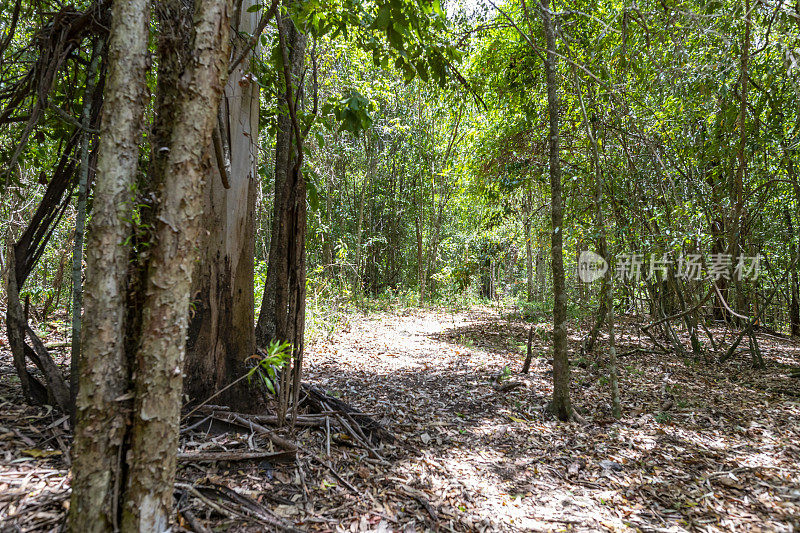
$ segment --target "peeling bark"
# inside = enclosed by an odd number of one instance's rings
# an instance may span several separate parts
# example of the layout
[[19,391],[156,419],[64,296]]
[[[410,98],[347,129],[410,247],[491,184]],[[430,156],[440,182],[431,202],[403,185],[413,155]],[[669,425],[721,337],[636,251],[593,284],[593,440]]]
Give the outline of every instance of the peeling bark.
[[229,59],[229,18],[230,6],[226,0],[199,0],[195,6],[193,50],[191,62],[181,79],[182,99],[177,109],[171,144],[166,164],[155,231],[155,242],[148,269],[146,297],[142,311],[141,344],[136,354],[135,399],[132,433],[128,458],[128,481],[123,507],[122,532],[167,531],[172,510],[172,497],[179,429],[184,357],[192,279],[203,215],[204,178],[210,167],[207,155],[219,102],[227,76],[227,63]]
[[131,0],[112,4],[112,25],[108,51],[108,76],[106,82],[92,216],[89,229],[79,389],[76,401],[76,429],[73,450],[72,494],[68,525],[69,530],[75,533],[108,531],[116,527],[118,520],[115,499],[122,475],[121,460],[127,418],[124,398],[129,386],[129,367],[124,348],[125,290],[128,267],[128,247],[125,243],[131,231],[131,191],[136,174],[147,90],[146,77],[148,68],[149,4],[146,0]]

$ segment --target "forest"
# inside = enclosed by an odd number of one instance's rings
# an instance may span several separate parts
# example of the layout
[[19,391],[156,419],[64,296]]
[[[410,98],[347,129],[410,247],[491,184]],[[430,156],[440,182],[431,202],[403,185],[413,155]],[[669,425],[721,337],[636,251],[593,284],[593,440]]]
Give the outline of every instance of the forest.
[[311,532],[800,532],[800,4],[790,0],[244,0],[0,0],[0,511],[0,531],[93,533],[306,531]]

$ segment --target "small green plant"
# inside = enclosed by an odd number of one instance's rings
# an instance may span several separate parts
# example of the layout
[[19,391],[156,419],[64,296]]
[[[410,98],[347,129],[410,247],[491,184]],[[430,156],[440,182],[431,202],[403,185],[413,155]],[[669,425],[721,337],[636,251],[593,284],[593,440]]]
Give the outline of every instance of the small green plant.
[[627,373],[635,375],[644,375],[644,370],[641,369],[633,365],[625,365],[624,368]]
[[657,423],[662,424],[667,424],[671,422],[672,420],[672,416],[670,413],[666,412],[661,412],[657,414],[656,414],[654,418]]
[[499,374],[497,378],[497,382],[500,383],[507,379],[511,374],[511,370],[508,365],[505,365]]
[[253,375],[258,374],[267,388],[272,394],[276,394],[275,382],[278,373],[286,364],[291,359],[292,353],[292,344],[288,342],[272,341],[266,350],[266,352],[262,357],[252,356],[257,359],[257,363],[248,371],[247,375],[248,383],[252,379]]

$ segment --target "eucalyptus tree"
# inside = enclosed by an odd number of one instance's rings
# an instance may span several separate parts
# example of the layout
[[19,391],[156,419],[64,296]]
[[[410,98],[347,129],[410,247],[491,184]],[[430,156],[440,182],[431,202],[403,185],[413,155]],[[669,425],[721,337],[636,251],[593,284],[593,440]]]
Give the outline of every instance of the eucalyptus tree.
[[317,70],[314,64],[311,80],[311,110],[298,104],[305,101],[303,86],[295,80],[303,62],[306,34],[315,39],[330,33],[332,40],[340,35],[351,38],[356,45],[371,54],[375,64],[387,66],[391,60],[395,68],[401,71],[408,82],[418,75],[426,80],[430,76],[442,83],[448,79],[448,68],[457,57],[456,50],[439,37],[447,22],[438,1],[379,2],[367,4],[347,0],[340,5],[324,6],[311,2],[296,2],[290,19],[277,18],[276,69],[285,104],[282,112],[289,120],[278,124],[278,134],[287,136],[276,145],[276,188],[271,247],[267,278],[257,329],[258,343],[289,342],[292,346],[292,359],[289,371],[283,373],[281,410],[286,409],[290,397],[296,407],[302,370],[305,318],[307,204],[307,181],[304,175],[305,142],[318,115],[334,115],[341,128],[356,133],[368,125],[361,95],[351,94],[342,100],[321,104],[318,100]]
[[254,303],[255,204],[260,179],[258,169],[260,162],[259,144],[261,93],[257,59],[262,47],[261,42],[252,40],[252,36],[259,38],[266,25],[280,15],[276,1],[269,8],[251,0],[245,0],[233,14],[231,22],[235,37],[232,41],[231,61],[229,77],[220,101],[213,139],[213,164],[210,168],[204,194],[203,231],[199,237],[200,261],[193,279],[193,305],[187,341],[186,380],[185,391],[193,401],[201,401],[220,390],[217,401],[244,411],[258,410],[263,407],[250,382],[238,379],[247,372],[246,359],[255,352]]

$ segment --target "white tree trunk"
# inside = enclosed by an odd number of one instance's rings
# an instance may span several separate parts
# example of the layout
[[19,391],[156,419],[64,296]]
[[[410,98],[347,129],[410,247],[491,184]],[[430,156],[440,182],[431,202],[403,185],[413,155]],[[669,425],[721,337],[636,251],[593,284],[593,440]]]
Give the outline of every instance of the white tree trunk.
[[[204,233],[201,237],[201,256],[193,287],[195,299],[188,343],[185,390],[192,401],[200,401],[237,379],[246,371],[244,360],[254,353],[254,300],[253,273],[255,245],[254,214],[258,182],[259,86],[248,76],[249,58],[241,62],[230,75],[220,106],[220,134],[230,160],[230,173],[223,177],[216,164],[209,174],[205,196]],[[248,384],[242,380],[241,386],[228,389],[219,401],[241,410],[255,407],[247,390]],[[258,12],[248,13],[247,8],[255,4],[255,0],[244,0],[237,22],[232,20],[232,25],[248,35],[255,31],[260,17]],[[238,58],[239,50],[237,46],[232,55]]]

